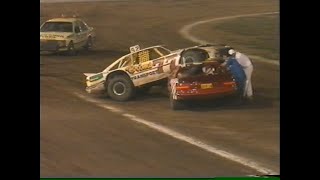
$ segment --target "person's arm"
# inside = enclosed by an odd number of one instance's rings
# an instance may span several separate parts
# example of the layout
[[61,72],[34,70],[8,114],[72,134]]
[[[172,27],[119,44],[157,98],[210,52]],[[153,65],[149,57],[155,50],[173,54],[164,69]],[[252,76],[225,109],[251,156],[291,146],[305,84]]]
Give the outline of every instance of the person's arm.
[[233,64],[234,63],[234,59],[231,58],[226,61],[226,65],[227,67]]
[[231,58],[230,60],[229,58],[225,60],[221,65],[222,66],[230,66],[231,62],[230,63]]

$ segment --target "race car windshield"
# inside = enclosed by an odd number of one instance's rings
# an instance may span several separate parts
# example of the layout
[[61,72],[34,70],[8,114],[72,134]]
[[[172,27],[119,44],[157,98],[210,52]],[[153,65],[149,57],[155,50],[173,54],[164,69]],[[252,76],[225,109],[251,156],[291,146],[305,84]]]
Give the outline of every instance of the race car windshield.
[[47,22],[41,27],[40,32],[73,32],[73,28],[71,27],[73,27],[71,22]]

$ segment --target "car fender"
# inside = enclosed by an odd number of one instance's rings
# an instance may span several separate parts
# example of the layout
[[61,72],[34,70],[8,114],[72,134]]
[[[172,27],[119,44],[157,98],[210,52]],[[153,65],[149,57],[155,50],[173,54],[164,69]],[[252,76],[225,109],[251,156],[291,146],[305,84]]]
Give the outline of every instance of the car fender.
[[102,72],[104,77],[105,84],[106,88],[108,84],[108,80],[113,77],[120,75],[124,75],[128,76],[131,80],[132,81],[130,74],[129,74],[125,71],[122,69],[115,69],[117,70],[113,70],[108,72]]

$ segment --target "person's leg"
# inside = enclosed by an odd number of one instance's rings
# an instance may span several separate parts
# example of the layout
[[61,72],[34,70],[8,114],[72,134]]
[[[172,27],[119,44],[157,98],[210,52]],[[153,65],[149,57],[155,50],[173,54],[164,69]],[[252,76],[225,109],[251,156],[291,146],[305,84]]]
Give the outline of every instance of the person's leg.
[[239,95],[243,94],[243,82],[241,78],[238,73],[234,67],[232,67],[229,69],[235,81],[238,91],[237,91]]
[[244,86],[243,85],[243,80],[242,82],[239,78],[235,78],[236,84],[238,88],[238,93],[240,97],[243,93]]
[[253,66],[251,66],[249,67],[244,69],[247,79],[245,85],[244,93],[244,97],[251,98],[252,98],[253,94],[251,79],[251,77],[253,70]]

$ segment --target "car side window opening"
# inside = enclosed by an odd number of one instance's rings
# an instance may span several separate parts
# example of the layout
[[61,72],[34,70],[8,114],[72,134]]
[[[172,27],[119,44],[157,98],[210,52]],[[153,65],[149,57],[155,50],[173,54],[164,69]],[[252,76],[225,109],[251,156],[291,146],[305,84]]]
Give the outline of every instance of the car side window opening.
[[115,70],[119,68],[119,63],[120,62],[116,63],[113,67],[108,70],[110,71]]
[[80,25],[78,21],[76,21],[74,25],[74,32],[76,33],[80,33],[81,31]]
[[132,59],[133,65],[139,64],[139,62],[138,53],[134,53],[128,56]]
[[154,60],[159,58],[162,57],[161,53],[158,52],[160,51],[157,51],[154,47],[153,49],[149,49],[150,59],[150,60]]
[[75,33],[80,33],[81,31],[80,32],[80,27],[76,25],[74,29]]
[[128,66],[132,65],[132,62],[130,56],[126,56],[122,61],[122,64],[119,66],[122,67]]
[[159,53],[163,56],[170,54],[170,51],[164,48],[160,47],[154,49],[157,51],[159,52],[157,53]]
[[87,31],[88,29],[87,25],[82,21],[79,21],[79,23],[81,31]]

